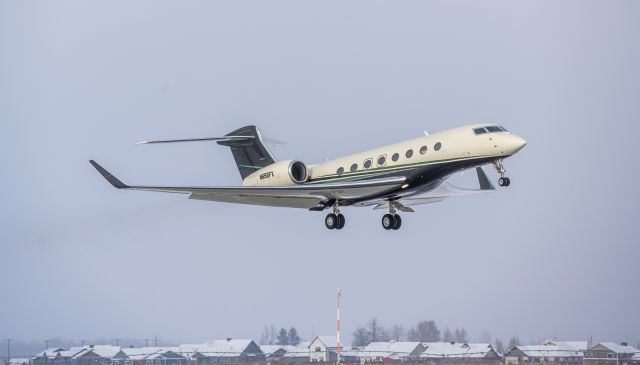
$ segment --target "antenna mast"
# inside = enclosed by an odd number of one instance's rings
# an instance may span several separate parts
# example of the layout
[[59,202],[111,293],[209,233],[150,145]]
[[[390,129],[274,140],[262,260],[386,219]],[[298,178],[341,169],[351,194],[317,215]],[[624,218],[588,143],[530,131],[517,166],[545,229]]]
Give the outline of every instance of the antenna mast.
[[340,338],[340,305],[341,293],[341,289],[338,289],[337,296],[337,351],[336,364],[339,365],[340,363],[340,353],[341,349]]

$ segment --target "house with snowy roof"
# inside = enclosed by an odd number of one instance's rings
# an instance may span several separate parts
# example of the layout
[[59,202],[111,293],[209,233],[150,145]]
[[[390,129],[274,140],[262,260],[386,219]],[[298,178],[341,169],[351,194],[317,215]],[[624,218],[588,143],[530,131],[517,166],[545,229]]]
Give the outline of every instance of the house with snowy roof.
[[268,362],[277,362],[281,364],[306,363],[310,361],[308,343],[294,346],[290,345],[261,345],[260,348],[264,354]]
[[578,351],[582,352],[586,351],[589,346],[588,345],[588,341],[564,341],[550,340],[546,340],[543,345],[556,345],[560,346],[564,345],[575,348]]
[[439,363],[453,359],[457,360],[464,359],[474,359],[477,363],[482,363],[482,361],[494,361],[502,359],[502,355],[495,351],[491,345],[487,343],[471,343],[441,342],[428,342],[423,344],[426,348],[420,355],[420,360],[430,360]]
[[32,363],[35,365],[72,365],[72,361],[75,356],[87,350],[83,347],[72,347],[68,350],[64,350],[63,348],[49,348],[42,352],[37,354],[32,359]]
[[636,365],[640,364],[640,358],[638,355],[640,351],[632,346],[630,346],[625,342],[618,344],[610,342],[602,342],[588,348],[584,355],[584,365]]
[[384,361],[385,359],[398,360],[415,360],[419,359],[421,353],[425,351],[425,346],[420,342],[389,341],[387,342],[372,342],[357,352],[361,361],[365,362]]
[[546,343],[542,345],[523,345],[515,346],[508,350],[504,355],[505,361],[505,365],[512,365],[526,363],[549,363],[556,362],[581,364],[584,353],[575,347],[563,342],[555,342],[553,343]]
[[329,362],[336,361],[337,343],[337,336],[316,336],[311,342],[308,346],[310,355],[310,362]]
[[196,365],[210,365],[220,363],[239,363],[265,361],[266,357],[257,344],[253,340],[245,339],[239,339],[235,340],[230,338],[225,340],[217,340],[209,341],[201,345],[181,345],[179,348],[191,347],[193,354],[191,357],[196,361]]
[[113,365],[186,365],[188,362],[188,358],[180,354],[176,348],[152,347],[147,347],[135,348],[132,347],[128,348],[122,348],[113,358]]
[[119,346],[105,345],[91,345],[84,347],[83,351],[80,352],[73,356],[73,365],[97,365],[112,364],[113,358],[121,349]]

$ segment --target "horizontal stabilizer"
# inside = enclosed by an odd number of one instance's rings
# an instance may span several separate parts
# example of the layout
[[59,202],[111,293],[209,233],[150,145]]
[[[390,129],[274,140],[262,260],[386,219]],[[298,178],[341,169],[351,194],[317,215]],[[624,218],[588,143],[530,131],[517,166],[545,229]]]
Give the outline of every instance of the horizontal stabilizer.
[[251,135],[244,136],[233,136],[213,137],[197,138],[185,139],[163,140],[141,141],[135,144],[148,144],[169,143],[192,142],[214,141],[217,142],[242,141],[246,141],[251,140],[256,137]]

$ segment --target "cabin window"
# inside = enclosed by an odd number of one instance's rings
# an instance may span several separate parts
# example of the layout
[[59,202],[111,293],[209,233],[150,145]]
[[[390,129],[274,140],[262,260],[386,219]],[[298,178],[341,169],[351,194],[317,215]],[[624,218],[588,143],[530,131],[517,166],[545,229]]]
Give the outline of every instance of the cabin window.
[[474,129],[473,130],[474,134],[478,135],[487,133],[486,129],[484,128],[476,128]]
[[371,158],[364,160],[364,168],[367,169],[371,168],[372,162],[372,158]]
[[338,174],[336,175],[342,175],[344,173],[344,169],[345,168],[341,167],[339,168],[338,168],[336,173]]
[[378,166],[382,166],[385,165],[386,161],[386,155],[382,155],[380,156],[379,156],[377,161],[378,165]]
[[420,154],[424,155],[427,151],[427,149],[428,149],[426,145],[424,147],[423,145],[420,149]]
[[503,131],[501,127],[495,126],[487,126],[486,129],[490,132],[501,132]]
[[437,151],[439,151],[441,149],[442,145],[440,142],[437,142],[434,146],[434,150]]
[[411,158],[413,154],[413,150],[412,149],[408,149],[410,150],[407,150],[405,154],[406,158]]
[[357,171],[358,167],[358,165],[359,164],[355,163],[353,164],[352,164],[350,168],[351,172],[353,172]]
[[392,156],[392,161],[398,161],[399,157],[399,154],[398,153],[394,153]]

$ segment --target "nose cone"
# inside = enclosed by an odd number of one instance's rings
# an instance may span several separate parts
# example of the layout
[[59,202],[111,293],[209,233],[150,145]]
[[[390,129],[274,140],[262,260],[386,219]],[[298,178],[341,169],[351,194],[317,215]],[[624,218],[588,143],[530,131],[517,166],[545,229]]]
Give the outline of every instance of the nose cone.
[[527,143],[524,139],[518,136],[512,134],[509,139],[508,143],[509,149],[511,154],[514,154],[522,149]]

